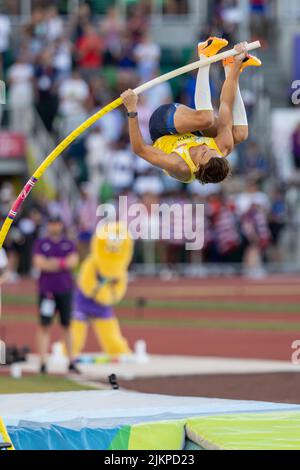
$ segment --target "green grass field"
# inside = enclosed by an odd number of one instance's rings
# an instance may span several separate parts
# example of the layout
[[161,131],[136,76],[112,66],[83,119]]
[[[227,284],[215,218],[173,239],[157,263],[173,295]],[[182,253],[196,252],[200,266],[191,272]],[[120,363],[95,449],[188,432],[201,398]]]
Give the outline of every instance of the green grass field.
[[[208,310],[228,312],[237,311],[242,313],[251,312],[266,312],[275,313],[284,311],[288,313],[293,313],[300,316],[300,303],[295,301],[294,303],[286,302],[282,301],[278,302],[263,302],[244,300],[246,301],[202,300],[182,300],[178,299],[174,300],[166,300],[148,299],[144,307],[146,309],[161,309],[176,310],[180,309],[201,311],[202,310]],[[34,309],[36,308],[36,297],[31,294],[25,294],[16,296],[9,294],[3,294],[3,305],[12,306],[28,306]],[[137,302],[133,299],[125,299],[119,304],[119,308],[137,308]]]
[[[169,327],[171,323],[173,327],[184,328],[199,328],[241,330],[274,331],[300,331],[300,302],[291,303],[282,301],[278,302],[260,302],[256,300],[252,301],[247,300],[227,301],[214,299],[210,300],[176,300],[152,299],[147,301],[143,308],[145,315],[128,317],[122,313],[122,309],[131,309],[137,312],[137,302],[133,299],[124,299],[118,306],[116,311],[121,313],[119,318],[122,325],[130,326]],[[32,293],[15,296],[9,294],[3,296],[4,309],[3,320],[9,322],[36,323],[36,304],[35,297]],[[206,312],[208,318],[189,318],[188,312]],[[228,318],[217,319],[209,316],[210,312],[229,314]],[[184,311],[185,315],[181,318],[173,318],[171,311]],[[251,316],[258,313],[264,314],[264,318],[252,320]],[[151,318],[151,312],[157,311],[161,311],[161,316]],[[230,313],[238,313],[240,319],[230,318]],[[294,320],[284,320],[284,313],[292,316]],[[10,306],[10,313],[5,315],[5,306]],[[21,306],[25,307],[22,313]]]
[[65,378],[57,376],[43,375],[27,376],[17,379],[0,375],[0,394],[32,393],[60,392],[90,390],[94,390],[92,387],[84,386]]

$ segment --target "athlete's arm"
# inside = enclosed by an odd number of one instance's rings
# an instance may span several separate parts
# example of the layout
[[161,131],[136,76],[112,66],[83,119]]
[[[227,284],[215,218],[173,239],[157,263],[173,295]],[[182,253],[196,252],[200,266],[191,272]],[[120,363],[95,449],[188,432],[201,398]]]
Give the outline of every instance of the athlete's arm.
[[[152,146],[145,143],[142,136],[137,116],[129,118],[129,132],[130,140],[133,152],[153,165],[168,172],[172,176],[183,181],[187,181],[190,177],[190,170],[182,159],[175,153],[170,155]],[[121,95],[121,97],[124,105],[129,113],[137,113],[137,104],[138,98],[136,94],[133,90],[128,90]]]
[[33,263],[36,269],[46,272],[58,272],[63,269],[73,269],[78,265],[79,258],[77,253],[71,253],[66,257],[64,259],[64,267],[62,268],[61,262],[63,258],[50,257],[46,257],[40,254],[34,255],[33,259]]
[[75,269],[77,266],[79,262],[79,256],[77,252],[73,252],[66,256],[65,259],[65,267],[69,269]]
[[33,260],[34,267],[40,271],[47,272],[57,272],[61,269],[59,267],[59,263],[58,259],[53,257],[49,257],[49,258],[39,254],[35,254],[37,255],[34,255]]
[[218,146],[225,157],[231,153],[234,147],[234,140],[232,131],[233,123],[233,109],[238,87],[238,82],[240,74],[241,65],[247,52],[245,42],[236,46],[236,49],[242,53],[234,58],[234,65],[231,69],[229,74],[224,83],[220,99],[219,117],[217,126],[217,135],[215,139]]

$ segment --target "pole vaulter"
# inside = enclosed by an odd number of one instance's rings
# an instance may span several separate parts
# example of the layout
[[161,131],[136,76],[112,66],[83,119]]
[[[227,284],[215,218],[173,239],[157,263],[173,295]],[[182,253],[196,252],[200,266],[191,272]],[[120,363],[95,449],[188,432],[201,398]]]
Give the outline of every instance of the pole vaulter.
[[[123,100],[120,97],[115,100],[94,114],[72,132],[48,155],[25,185],[13,205],[2,226],[0,233],[0,248],[2,247],[8,233],[12,224],[19,212],[23,203],[35,185],[47,169],[64,151],[72,142],[102,117],[121,105]],[[133,91],[138,95],[154,86],[196,69],[221,61],[230,57],[233,57],[239,54],[235,49],[231,49],[208,58],[203,59],[184,66],[156,78],[138,87]],[[247,51],[251,51],[261,47],[260,41],[247,44]]]

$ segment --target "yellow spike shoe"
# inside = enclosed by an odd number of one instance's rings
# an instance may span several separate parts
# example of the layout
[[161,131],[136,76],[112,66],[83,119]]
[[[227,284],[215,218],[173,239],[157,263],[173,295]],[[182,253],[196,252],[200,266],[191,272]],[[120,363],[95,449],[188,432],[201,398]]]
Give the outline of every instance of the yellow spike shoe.
[[[262,66],[262,62],[257,57],[248,54],[245,58],[241,67],[241,71],[242,73],[245,69],[246,68],[251,66],[258,67]],[[234,57],[232,56],[223,60],[223,67],[230,66],[232,66],[234,63]]]
[[209,39],[203,42],[198,43],[198,56],[203,55],[207,57],[210,57],[217,54],[220,50],[228,45],[228,41],[225,39],[214,37],[210,37]]
[[261,60],[256,57],[252,55],[248,54],[244,60],[242,65],[241,68],[241,72],[243,72],[245,68],[252,66],[253,67],[261,67],[262,65],[262,64]]

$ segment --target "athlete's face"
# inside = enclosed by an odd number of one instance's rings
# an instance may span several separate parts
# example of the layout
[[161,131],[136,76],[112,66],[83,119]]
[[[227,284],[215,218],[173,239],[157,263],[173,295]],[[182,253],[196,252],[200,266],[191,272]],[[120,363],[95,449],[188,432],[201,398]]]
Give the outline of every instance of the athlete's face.
[[202,145],[197,147],[193,147],[194,155],[193,154],[193,159],[196,165],[200,167],[206,165],[212,158],[216,158],[220,157],[220,156],[216,150],[212,149],[211,149],[206,145]]

